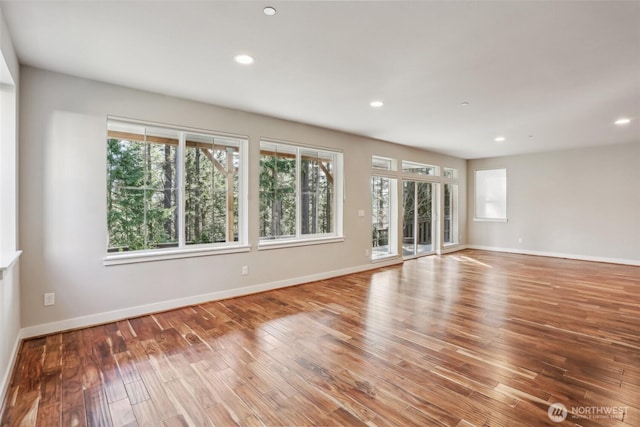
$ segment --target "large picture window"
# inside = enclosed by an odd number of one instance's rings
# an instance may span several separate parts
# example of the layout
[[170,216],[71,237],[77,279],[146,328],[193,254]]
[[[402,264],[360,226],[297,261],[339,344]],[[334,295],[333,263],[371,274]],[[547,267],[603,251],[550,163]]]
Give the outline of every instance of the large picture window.
[[233,245],[244,240],[239,222],[241,217],[240,180],[242,167],[241,152],[246,143],[244,139],[168,127],[154,126],[109,119],[107,141],[107,205],[108,253]]
[[341,154],[337,152],[303,147],[261,140],[260,151],[260,236],[262,241],[301,239],[308,239],[340,235],[341,231],[338,223],[341,199],[337,197],[342,177],[340,170]]
[[475,213],[474,220],[497,221],[507,221],[507,182],[506,169],[501,169],[475,170]]

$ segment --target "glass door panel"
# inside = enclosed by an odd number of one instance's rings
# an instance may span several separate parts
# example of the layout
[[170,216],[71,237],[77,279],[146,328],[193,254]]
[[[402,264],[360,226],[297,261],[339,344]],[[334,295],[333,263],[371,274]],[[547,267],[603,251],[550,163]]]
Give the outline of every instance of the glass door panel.
[[426,182],[405,180],[403,183],[403,257],[410,257],[430,253],[434,251],[433,232],[433,202],[434,184]]
[[403,185],[403,256],[408,257],[416,255],[415,238],[415,214],[416,216],[415,207],[416,207],[415,198],[416,182],[412,181],[408,181],[404,180]]
[[432,217],[433,183],[418,182],[416,188],[417,195],[416,196],[417,204],[416,208],[417,212],[416,239],[416,248],[417,254],[422,254],[434,251],[433,250],[432,237]]

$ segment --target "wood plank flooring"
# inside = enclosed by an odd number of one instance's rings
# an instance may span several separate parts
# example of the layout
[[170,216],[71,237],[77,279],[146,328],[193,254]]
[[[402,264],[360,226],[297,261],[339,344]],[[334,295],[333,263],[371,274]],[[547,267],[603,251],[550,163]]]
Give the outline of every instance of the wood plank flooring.
[[[435,426],[535,426],[539,425],[640,426],[640,267],[635,267],[468,250],[449,255],[421,258],[396,266],[234,299],[219,301],[24,341],[1,416],[0,426],[300,426],[304,425]],[[563,403],[569,411],[566,421],[558,425],[547,416],[550,403]],[[576,418],[571,409],[580,411],[584,418]]]

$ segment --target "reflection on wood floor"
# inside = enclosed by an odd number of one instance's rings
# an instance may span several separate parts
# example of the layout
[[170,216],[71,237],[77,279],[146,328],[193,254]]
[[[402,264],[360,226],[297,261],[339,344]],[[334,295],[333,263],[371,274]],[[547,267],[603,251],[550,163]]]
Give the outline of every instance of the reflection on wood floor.
[[[220,301],[24,341],[3,410],[1,425],[124,426],[286,425],[467,426],[558,425],[547,416],[550,403],[563,403],[568,409],[566,424],[640,426],[640,267],[636,267],[467,250],[450,255],[421,258],[396,266],[239,298]],[[610,417],[585,414],[584,407],[605,407]],[[586,418],[578,419],[572,411],[581,411]]]

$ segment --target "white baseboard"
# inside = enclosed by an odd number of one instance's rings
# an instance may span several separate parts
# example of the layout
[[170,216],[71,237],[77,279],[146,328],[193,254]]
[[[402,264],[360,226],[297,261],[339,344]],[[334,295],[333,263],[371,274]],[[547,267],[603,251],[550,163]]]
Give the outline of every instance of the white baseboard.
[[505,248],[477,245],[467,245],[466,247],[469,249],[485,250],[489,251],[500,252],[540,256],[571,259],[577,260],[598,262],[627,265],[640,266],[640,260],[611,258],[562,253],[530,250],[510,248]]
[[262,284],[204,294],[132,307],[106,312],[27,327],[21,329],[21,338],[27,338],[39,336],[111,322],[120,320],[202,303],[247,295],[331,278],[402,263],[402,258],[397,258],[384,262],[380,262],[310,275]]
[[0,410],[2,409],[2,405],[6,398],[8,393],[12,374],[13,374],[19,351],[21,343],[23,338],[22,330],[17,333],[16,339],[9,362],[5,368],[0,379]]

